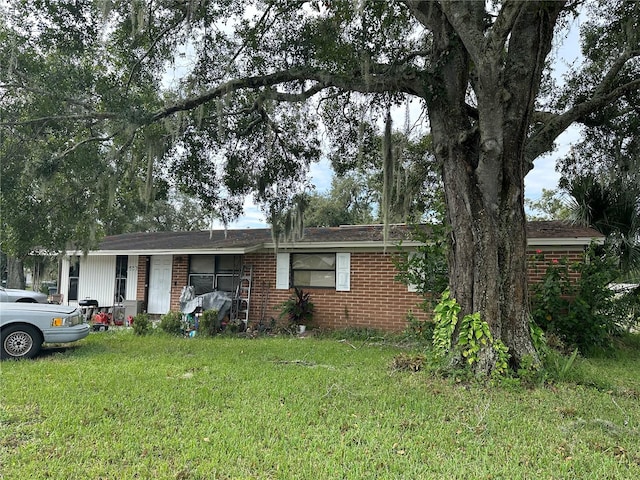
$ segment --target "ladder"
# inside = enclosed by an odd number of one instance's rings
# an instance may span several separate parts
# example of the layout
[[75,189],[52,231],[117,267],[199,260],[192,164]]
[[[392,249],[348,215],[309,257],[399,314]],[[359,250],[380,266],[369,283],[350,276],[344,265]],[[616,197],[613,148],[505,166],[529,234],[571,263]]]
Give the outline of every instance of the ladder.
[[243,265],[240,270],[240,274],[234,298],[232,302],[231,315],[231,321],[243,321],[245,330],[248,325],[251,295],[252,275],[253,265]]

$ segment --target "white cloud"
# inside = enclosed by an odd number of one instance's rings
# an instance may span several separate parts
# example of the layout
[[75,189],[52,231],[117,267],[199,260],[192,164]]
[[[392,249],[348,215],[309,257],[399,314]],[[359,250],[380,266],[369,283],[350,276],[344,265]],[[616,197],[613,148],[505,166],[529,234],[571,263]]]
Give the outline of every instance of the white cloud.
[[310,172],[311,184],[315,186],[316,193],[324,194],[330,190],[333,175],[333,171],[329,160],[325,156],[318,162],[311,165]]
[[567,155],[572,145],[576,143],[580,140],[580,129],[576,126],[572,126],[557,138],[555,151],[551,153],[538,158],[534,162],[534,167],[525,178],[525,197],[532,200],[536,200],[540,198],[543,189],[553,189],[557,188],[560,175],[556,170],[556,166],[557,160]]

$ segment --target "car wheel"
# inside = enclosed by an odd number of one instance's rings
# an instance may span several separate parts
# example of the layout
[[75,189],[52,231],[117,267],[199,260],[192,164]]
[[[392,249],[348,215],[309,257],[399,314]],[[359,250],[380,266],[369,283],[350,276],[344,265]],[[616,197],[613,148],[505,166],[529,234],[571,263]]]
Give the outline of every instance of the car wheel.
[[0,356],[4,359],[14,359],[31,358],[35,356],[40,350],[42,343],[41,337],[39,331],[30,325],[11,325],[1,330],[0,335],[1,341]]

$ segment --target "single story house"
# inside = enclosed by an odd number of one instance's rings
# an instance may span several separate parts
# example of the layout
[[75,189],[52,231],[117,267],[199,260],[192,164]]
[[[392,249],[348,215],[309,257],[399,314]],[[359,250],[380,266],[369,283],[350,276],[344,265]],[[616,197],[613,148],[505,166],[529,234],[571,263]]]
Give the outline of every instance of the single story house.
[[[279,317],[278,306],[292,294],[294,285],[309,293],[315,306],[314,323],[325,328],[366,327],[395,331],[405,329],[408,312],[412,312],[420,318],[424,314],[417,306],[421,299],[414,289],[396,280],[397,270],[392,260],[400,245],[406,251],[414,251],[420,244],[411,238],[410,229],[405,225],[391,225],[385,244],[382,225],[305,228],[303,238],[294,242],[279,242],[277,249],[269,229],[243,229],[223,231],[159,232],[123,234],[104,238],[97,249],[86,252],[67,252],[61,263],[59,289],[64,304],[77,304],[85,299],[94,299],[102,308],[125,305],[128,315],[144,311],[155,316],[178,310],[184,286],[193,285],[196,295],[218,290],[237,295],[242,283],[247,307],[244,319],[251,326]],[[529,274],[531,281],[541,280],[546,264],[555,259],[582,260],[586,249],[593,239],[603,239],[597,231],[556,221],[528,223],[528,247],[531,260]]]

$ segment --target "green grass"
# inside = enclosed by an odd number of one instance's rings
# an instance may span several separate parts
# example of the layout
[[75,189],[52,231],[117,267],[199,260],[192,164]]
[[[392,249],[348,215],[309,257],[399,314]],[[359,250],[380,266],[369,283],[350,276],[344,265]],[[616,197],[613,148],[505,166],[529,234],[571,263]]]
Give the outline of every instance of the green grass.
[[406,350],[398,346],[323,338],[172,338],[161,335],[138,337],[120,330],[92,334],[73,348],[54,350],[33,361],[0,363],[0,479],[437,479],[640,478],[640,343],[635,336],[612,356],[576,362],[575,377],[583,384],[567,383],[536,389],[468,384],[437,378],[424,371],[416,373],[391,370],[392,359]]

